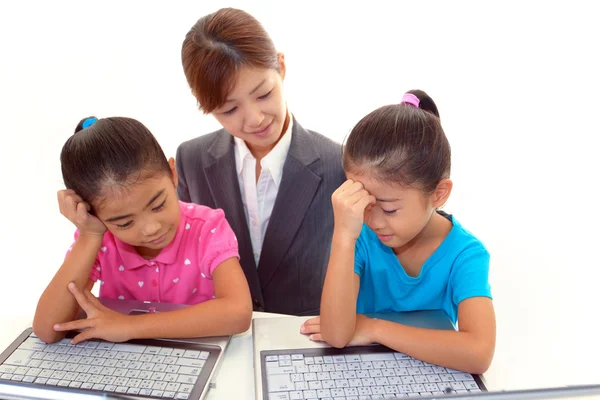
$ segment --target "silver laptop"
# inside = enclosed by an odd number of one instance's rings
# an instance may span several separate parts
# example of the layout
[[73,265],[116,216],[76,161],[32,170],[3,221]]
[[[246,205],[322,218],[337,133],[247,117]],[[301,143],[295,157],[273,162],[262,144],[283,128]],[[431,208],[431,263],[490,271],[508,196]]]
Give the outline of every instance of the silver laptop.
[[[425,363],[380,345],[349,347],[342,349],[333,348],[323,343],[313,342],[306,336],[299,333],[300,326],[308,317],[255,318],[253,326],[255,387],[256,399],[271,400],[315,399],[332,400],[368,400],[402,398],[408,397],[486,400],[518,400],[581,399],[600,400],[600,385],[577,386],[516,391],[488,392],[483,377],[469,374]],[[434,329],[456,329],[443,311],[420,311],[407,313],[369,314],[370,317],[384,319],[412,326]]]
[[[231,336],[182,339],[155,339],[133,340],[123,343],[113,343],[95,339],[72,346],[69,341],[77,332],[69,332],[66,338],[55,344],[47,345],[37,338],[29,327],[11,343],[0,355],[0,399],[69,399],[123,398],[132,399],[163,398],[199,400],[204,398],[211,387],[215,387],[215,378]],[[99,299],[105,306],[122,313],[132,315],[151,312],[164,312],[186,307],[181,305],[110,299]]]
[[[480,393],[487,390],[482,377],[426,363],[380,345],[361,346],[336,349],[324,343],[315,343],[299,332],[300,326],[308,317],[255,318],[253,325],[255,382],[256,398],[266,400],[350,398],[355,399],[383,399],[408,396],[422,397],[452,394],[456,395]],[[370,317],[384,319],[412,326],[435,329],[456,329],[443,311],[417,311],[419,312],[369,314]]]

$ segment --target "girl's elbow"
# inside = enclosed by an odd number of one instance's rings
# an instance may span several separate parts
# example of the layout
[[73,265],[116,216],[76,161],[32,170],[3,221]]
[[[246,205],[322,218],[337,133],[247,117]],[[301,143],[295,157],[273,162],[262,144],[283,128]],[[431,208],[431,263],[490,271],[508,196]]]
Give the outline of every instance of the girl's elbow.
[[252,307],[250,302],[248,305],[244,304],[240,306],[235,314],[233,330],[232,334],[236,334],[246,332],[250,327],[252,319]]
[[33,333],[42,341],[47,344],[51,344],[57,342],[63,338],[64,338],[65,334],[64,332],[58,332],[54,330],[52,325],[45,324],[35,320],[32,326]]
[[323,341],[336,348],[343,348],[347,346],[350,342],[352,338],[352,335],[347,335],[339,330],[333,329],[327,329],[322,326],[322,330],[321,334]]
[[489,368],[491,364],[493,358],[494,352],[494,346],[482,346],[476,353],[473,358],[473,362],[471,366],[471,370],[470,373],[480,375],[485,373]]

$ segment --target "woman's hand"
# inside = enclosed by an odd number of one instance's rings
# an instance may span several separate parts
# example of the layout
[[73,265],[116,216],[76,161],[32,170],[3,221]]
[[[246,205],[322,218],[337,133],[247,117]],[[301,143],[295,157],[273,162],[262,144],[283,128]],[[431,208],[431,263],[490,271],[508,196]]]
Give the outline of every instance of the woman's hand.
[[104,235],[107,229],[105,225],[96,217],[90,214],[91,206],[87,203],[71,189],[57,191],[57,197],[61,214],[71,221],[79,230],[80,235]]
[[54,325],[56,331],[82,330],[83,331],[72,339],[71,343],[76,344],[83,341],[95,338],[101,339],[112,342],[123,342],[132,338],[130,334],[130,324],[133,317],[125,315],[109,309],[101,304],[98,299],[87,290],[83,292],[72,282],[67,286],[82,309],[86,312],[87,318]]

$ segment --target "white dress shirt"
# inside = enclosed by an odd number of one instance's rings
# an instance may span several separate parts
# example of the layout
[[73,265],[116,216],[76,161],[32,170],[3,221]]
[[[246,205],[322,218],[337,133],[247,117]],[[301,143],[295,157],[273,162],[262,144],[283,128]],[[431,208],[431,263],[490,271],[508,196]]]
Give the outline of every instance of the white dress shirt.
[[256,160],[243,140],[234,137],[236,167],[246,219],[250,234],[255,261],[258,266],[264,238],[282,178],[283,168],[290,147],[293,121],[290,114],[289,126],[283,136],[273,149],[260,161],[261,169],[260,178],[256,181]]

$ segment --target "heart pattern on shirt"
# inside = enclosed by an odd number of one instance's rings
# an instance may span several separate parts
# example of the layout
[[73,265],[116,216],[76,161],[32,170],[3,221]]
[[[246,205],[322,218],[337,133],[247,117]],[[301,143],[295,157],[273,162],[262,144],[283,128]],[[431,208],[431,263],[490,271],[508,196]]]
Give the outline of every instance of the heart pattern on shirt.
[[217,228],[213,228],[213,230],[212,228],[210,232],[213,234],[215,233],[216,229]]
[[180,278],[177,278],[173,279],[174,284],[175,283],[178,283],[179,279]]
[[193,294],[197,292],[198,289],[196,288],[195,287],[192,291]]
[[140,288],[143,287],[144,283],[143,281],[139,281],[138,284]]
[[120,300],[124,300],[124,296],[123,295],[119,295],[121,296],[118,296],[119,301]]
[[157,267],[156,270],[157,274],[159,271],[159,267]]
[[195,207],[192,205],[187,206],[188,209],[192,209]]
[[106,248],[105,246],[101,248],[101,251],[106,252],[107,248],[107,246]]
[[187,225],[186,223],[185,229],[188,230],[189,230],[191,226],[190,226],[189,222]]
[[101,267],[99,265],[96,269],[97,271],[101,271]]
[[185,265],[190,265],[191,263],[192,262],[188,259],[187,258],[184,262]]
[[201,271],[201,276],[204,278],[206,278],[205,274],[202,272]]
[[121,265],[119,268],[119,271],[122,271],[120,272],[124,271],[124,266]]

